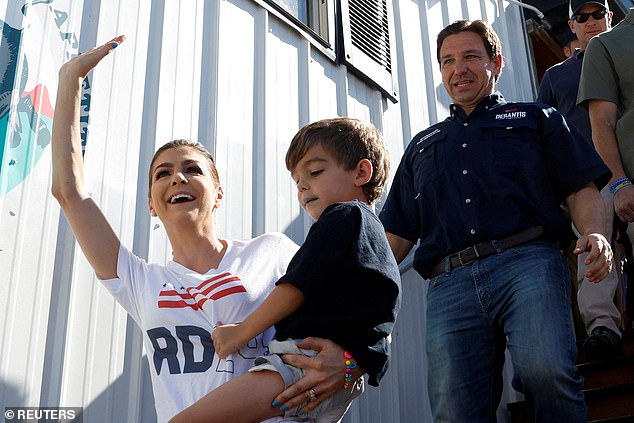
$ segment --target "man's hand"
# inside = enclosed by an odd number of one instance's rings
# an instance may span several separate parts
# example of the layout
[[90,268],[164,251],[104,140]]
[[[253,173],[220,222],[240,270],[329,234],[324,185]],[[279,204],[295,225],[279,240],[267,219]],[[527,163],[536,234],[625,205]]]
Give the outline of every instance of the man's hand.
[[608,275],[612,268],[612,260],[613,254],[609,243],[603,235],[596,233],[591,233],[578,238],[574,251],[574,254],[580,255],[587,252],[587,256],[584,257],[580,256],[579,260],[583,259],[585,264],[589,266],[584,276],[591,282],[599,282],[604,279]]
[[211,336],[214,346],[216,352],[220,358],[225,359],[230,354],[237,351],[247,343],[241,339],[243,336],[241,326],[236,324],[223,325],[219,324],[213,332]]
[[619,189],[614,197],[614,209],[616,213],[621,220],[625,222],[634,222],[634,185],[630,185]]

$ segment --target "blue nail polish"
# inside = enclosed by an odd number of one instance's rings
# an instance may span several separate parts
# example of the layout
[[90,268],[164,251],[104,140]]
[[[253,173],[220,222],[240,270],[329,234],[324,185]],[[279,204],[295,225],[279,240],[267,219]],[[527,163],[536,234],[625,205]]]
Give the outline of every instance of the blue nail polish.
[[280,405],[278,404],[280,404],[278,400],[274,400],[271,405],[273,406],[271,407],[276,407]]
[[117,42],[113,42],[111,47],[113,48],[111,49],[114,49],[118,47],[119,43]]
[[298,339],[294,339],[294,342],[298,343],[303,341],[303,339],[299,338]]
[[286,405],[282,405],[280,408],[281,411],[284,412],[288,410],[288,407]]

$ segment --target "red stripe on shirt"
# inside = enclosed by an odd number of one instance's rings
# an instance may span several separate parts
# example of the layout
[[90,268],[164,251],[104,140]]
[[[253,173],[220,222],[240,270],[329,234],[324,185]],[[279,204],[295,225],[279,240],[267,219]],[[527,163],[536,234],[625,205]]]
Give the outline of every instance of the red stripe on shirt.
[[245,288],[244,287],[240,285],[240,286],[231,287],[220,291],[213,294],[210,298],[210,299],[215,300],[217,300],[226,296],[237,293],[243,292],[247,292]]
[[191,304],[184,301],[182,301],[158,300],[158,307],[161,308],[183,308],[190,307],[195,310],[196,310],[200,309],[199,305],[196,303]]

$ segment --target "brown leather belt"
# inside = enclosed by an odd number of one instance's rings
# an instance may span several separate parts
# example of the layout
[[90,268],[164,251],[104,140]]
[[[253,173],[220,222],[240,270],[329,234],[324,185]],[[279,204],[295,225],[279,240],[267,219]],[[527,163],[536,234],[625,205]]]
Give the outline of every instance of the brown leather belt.
[[542,226],[535,226],[513,235],[499,240],[484,242],[478,244],[464,249],[457,253],[445,257],[436,265],[432,269],[430,273],[430,278],[433,278],[451,269],[469,264],[477,260],[482,259],[500,251],[505,250],[538,238],[543,235],[544,231]]

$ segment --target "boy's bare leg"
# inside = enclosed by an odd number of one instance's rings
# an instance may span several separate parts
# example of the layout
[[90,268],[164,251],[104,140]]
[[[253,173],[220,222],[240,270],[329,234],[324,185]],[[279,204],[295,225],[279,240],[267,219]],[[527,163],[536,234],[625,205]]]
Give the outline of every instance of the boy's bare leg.
[[171,423],[192,423],[196,422],[223,423],[229,422],[238,423],[256,423],[269,418],[283,414],[278,407],[274,408],[271,404],[277,395],[284,390],[284,383],[280,373],[269,371],[260,371],[256,372],[249,372],[231,380],[212,391],[170,420]]

